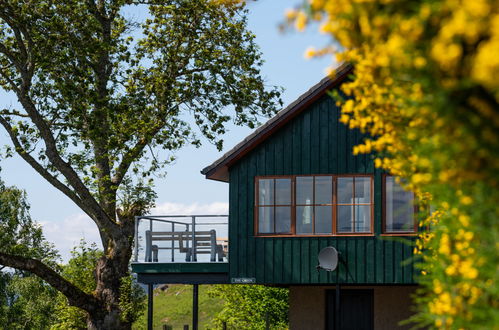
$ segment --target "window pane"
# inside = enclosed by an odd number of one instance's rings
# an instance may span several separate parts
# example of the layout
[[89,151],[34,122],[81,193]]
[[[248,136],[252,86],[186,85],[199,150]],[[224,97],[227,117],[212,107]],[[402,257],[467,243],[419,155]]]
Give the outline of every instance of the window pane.
[[296,204],[308,205],[313,204],[313,179],[312,175],[307,177],[297,177],[296,180]]
[[315,206],[315,233],[318,234],[331,234],[332,232],[332,207],[330,206]]
[[273,205],[274,203],[274,198],[273,194],[274,186],[274,179],[259,179],[259,205]]
[[258,221],[259,219],[258,229],[259,233],[273,233],[274,231],[274,208],[272,207],[259,207],[259,216]]
[[395,178],[386,176],[385,199],[385,218],[386,231],[391,232],[414,232],[414,194],[409,191],[405,191],[400,185],[395,182]]
[[315,178],[315,204],[331,204],[332,202],[332,177],[326,176],[318,176],[316,177]]
[[290,233],[291,231],[291,207],[276,207],[275,210],[276,233]]
[[275,189],[276,199],[275,204],[278,205],[291,205],[291,179],[275,179]]
[[340,232],[353,232],[352,219],[353,213],[352,215],[353,206],[347,205],[349,206],[343,206],[339,205],[341,206],[337,206],[338,210],[337,219],[337,231]]
[[338,185],[337,190],[338,198],[338,203],[343,204],[341,203],[348,204],[353,204],[352,198],[353,196],[353,178],[351,177],[345,177],[341,178],[341,177],[337,179]]
[[312,207],[310,206],[296,206],[296,233],[299,234],[307,234],[312,233]]
[[355,208],[355,232],[363,233],[367,232],[371,232],[371,206],[369,205],[356,205]]
[[371,179],[368,177],[356,177],[355,180],[355,202],[358,203],[371,203]]

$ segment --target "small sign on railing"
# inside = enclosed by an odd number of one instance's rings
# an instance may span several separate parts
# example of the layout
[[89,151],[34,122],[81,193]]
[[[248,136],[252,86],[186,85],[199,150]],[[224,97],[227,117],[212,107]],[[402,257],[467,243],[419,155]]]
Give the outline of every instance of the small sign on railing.
[[231,283],[234,284],[252,284],[256,283],[256,278],[231,278]]

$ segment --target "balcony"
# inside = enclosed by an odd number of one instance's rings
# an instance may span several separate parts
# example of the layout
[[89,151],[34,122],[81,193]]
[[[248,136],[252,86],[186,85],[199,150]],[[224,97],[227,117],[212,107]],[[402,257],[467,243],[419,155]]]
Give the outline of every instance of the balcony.
[[138,274],[139,283],[223,283],[227,282],[229,250],[228,245],[228,215],[173,215],[171,216],[141,216],[136,218],[135,227],[135,242],[132,266],[132,271]]

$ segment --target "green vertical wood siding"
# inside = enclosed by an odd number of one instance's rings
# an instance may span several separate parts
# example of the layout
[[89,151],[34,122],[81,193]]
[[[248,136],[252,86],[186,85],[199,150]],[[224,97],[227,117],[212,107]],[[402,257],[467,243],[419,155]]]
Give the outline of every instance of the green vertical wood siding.
[[[353,146],[359,143],[363,138],[360,132],[350,130],[338,121],[339,111],[334,102],[329,96],[324,96],[295,118],[235,164],[230,167],[230,218],[229,222],[230,256],[229,274],[231,278],[240,277],[256,278],[257,283],[268,284],[317,284],[340,283],[379,284],[413,284],[415,272],[413,264],[405,262],[412,257],[412,238],[404,239],[381,236],[382,198],[382,172],[374,168],[372,157],[368,155],[353,156],[351,152]],[[254,236],[254,200],[255,196],[254,177],[261,175],[299,175],[302,174],[374,174],[374,223],[375,237],[279,237],[275,238]],[[345,260],[350,275],[342,263],[334,272],[316,271],[317,257],[320,250],[327,246],[335,246]]]

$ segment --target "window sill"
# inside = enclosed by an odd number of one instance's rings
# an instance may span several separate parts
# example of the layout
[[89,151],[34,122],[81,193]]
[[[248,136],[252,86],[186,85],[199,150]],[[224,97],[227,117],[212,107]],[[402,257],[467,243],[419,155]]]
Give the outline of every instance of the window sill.
[[332,235],[334,234],[313,235],[276,235],[272,234],[266,235],[255,235],[252,237],[257,238],[311,238],[328,237],[332,237],[336,238],[341,237],[373,237],[376,235],[373,233],[366,233],[362,234],[358,233],[351,233],[347,234],[340,234]]
[[384,233],[379,236],[416,236],[419,234],[415,233]]

